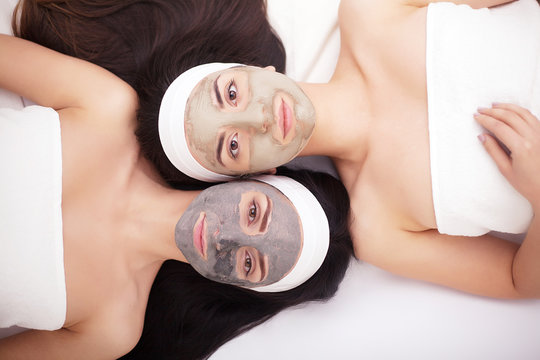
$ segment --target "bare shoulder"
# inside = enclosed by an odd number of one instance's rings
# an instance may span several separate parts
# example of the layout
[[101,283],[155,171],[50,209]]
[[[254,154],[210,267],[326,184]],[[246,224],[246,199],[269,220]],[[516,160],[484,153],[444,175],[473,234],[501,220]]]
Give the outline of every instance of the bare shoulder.
[[340,4],[339,15],[341,20],[350,19],[369,23],[373,23],[385,20],[397,16],[403,15],[411,11],[415,7],[414,0],[379,0],[375,1],[369,0],[342,0]]
[[101,124],[107,127],[110,131],[111,127],[116,126],[119,128],[124,129],[135,123],[138,106],[138,97],[135,90],[125,82],[109,72],[103,75],[110,78],[109,84],[107,88],[102,87],[94,89],[98,93],[95,98],[89,99],[89,105],[83,109],[86,111],[84,117],[92,123]]
[[362,46],[363,50],[382,47],[380,44],[386,44],[386,48],[393,46],[387,42],[392,41],[397,37],[400,39],[400,43],[404,42],[404,38],[417,36],[413,33],[410,33],[410,26],[411,20],[416,23],[423,15],[424,8],[412,6],[405,1],[395,0],[343,0],[340,5],[339,14],[339,23],[342,36],[342,45],[347,43],[354,47]]
[[80,106],[70,107],[57,110],[63,126],[68,122],[87,131],[103,134],[113,138],[124,137],[133,133],[135,128],[138,105],[138,98],[136,92],[128,84],[117,78],[111,81],[112,87],[96,89],[96,91],[101,93],[93,98],[87,98],[85,103]]

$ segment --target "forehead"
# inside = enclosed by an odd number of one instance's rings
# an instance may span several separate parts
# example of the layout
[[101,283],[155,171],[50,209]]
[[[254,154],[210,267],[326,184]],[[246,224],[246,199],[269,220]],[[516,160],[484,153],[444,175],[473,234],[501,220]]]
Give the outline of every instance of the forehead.
[[274,200],[278,200],[282,203],[288,207],[294,209],[296,212],[296,209],[292,203],[283,193],[273,186],[269,185],[269,184],[254,180],[239,180],[237,181],[233,181],[223,184],[216,186],[223,186],[223,191],[229,191],[240,194],[245,193],[252,191],[256,191],[264,194]]
[[235,66],[230,68],[218,71],[210,74],[203,78],[193,89],[189,98],[188,97],[188,102],[193,99],[209,91],[214,89],[214,85],[216,84],[216,80],[227,79],[231,77],[240,75],[248,77],[249,73],[257,69],[252,67],[244,66]]
[[226,216],[228,209],[234,209],[235,214],[239,208],[243,195],[255,194],[257,193],[265,195],[272,203],[272,217],[274,220],[270,226],[271,228],[285,226],[294,226],[296,228],[301,228],[300,216],[294,204],[280,191],[276,188],[268,184],[254,180],[237,180],[226,183],[213,186],[205,190],[197,202],[204,208],[206,203],[208,206],[212,206],[214,210]]
[[249,73],[249,69],[253,69],[251,67],[245,66],[235,66],[233,67],[215,72],[206,77],[208,78],[206,79],[215,80],[219,77],[223,76],[227,76],[234,75],[240,73],[248,74]]

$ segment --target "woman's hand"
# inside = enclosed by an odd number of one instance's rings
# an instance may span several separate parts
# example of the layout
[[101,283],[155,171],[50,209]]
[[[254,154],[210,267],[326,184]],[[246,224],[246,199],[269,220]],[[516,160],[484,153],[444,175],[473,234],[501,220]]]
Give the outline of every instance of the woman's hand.
[[[484,109],[479,109],[475,117],[479,124],[494,135],[485,133],[478,136],[480,140],[503,174],[513,187],[529,200],[536,212],[540,209],[540,121],[527,110],[519,106],[510,104],[494,104],[492,108]],[[508,148],[509,155],[496,140],[493,135]]]

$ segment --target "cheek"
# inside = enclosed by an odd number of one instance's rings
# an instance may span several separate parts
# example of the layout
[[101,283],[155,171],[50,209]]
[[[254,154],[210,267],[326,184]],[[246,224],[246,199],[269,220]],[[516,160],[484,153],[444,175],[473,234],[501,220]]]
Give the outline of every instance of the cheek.
[[190,130],[186,129],[186,136],[188,143],[198,149],[206,147],[210,145],[215,141],[217,133],[217,128],[215,123],[210,123],[206,125],[202,122],[200,122],[195,125],[190,126]]
[[269,134],[258,135],[253,137],[252,140],[250,163],[250,171],[261,171],[278,166],[282,165],[291,160],[298,151],[298,147],[296,143],[292,143],[285,145],[277,144],[269,132]]
[[214,263],[213,270],[214,274],[219,278],[225,280],[234,277],[233,274],[235,267],[235,262],[236,258],[233,253],[233,251],[221,251],[216,254],[215,265]]

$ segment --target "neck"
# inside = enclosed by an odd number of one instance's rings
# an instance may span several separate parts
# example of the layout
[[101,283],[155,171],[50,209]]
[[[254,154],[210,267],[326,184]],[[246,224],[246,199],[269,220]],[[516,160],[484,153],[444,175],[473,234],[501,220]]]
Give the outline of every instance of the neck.
[[129,243],[127,245],[132,252],[136,267],[144,267],[150,264],[155,264],[160,266],[163,261],[170,259],[186,262],[185,257],[177,247],[175,241],[175,228],[176,224],[193,199],[198,195],[201,191],[185,191],[173,189],[167,185],[157,176],[155,171],[148,161],[141,156],[137,165],[134,169],[129,181],[128,188],[130,199],[126,211],[127,217],[126,238]]
[[367,112],[368,104],[362,90],[363,86],[347,81],[333,79],[327,84],[298,83],[311,100],[315,108],[316,114],[316,121],[314,131],[307,145],[301,152],[299,156],[318,155],[328,156],[334,160],[356,160],[365,156],[367,149],[368,124],[370,117]]

